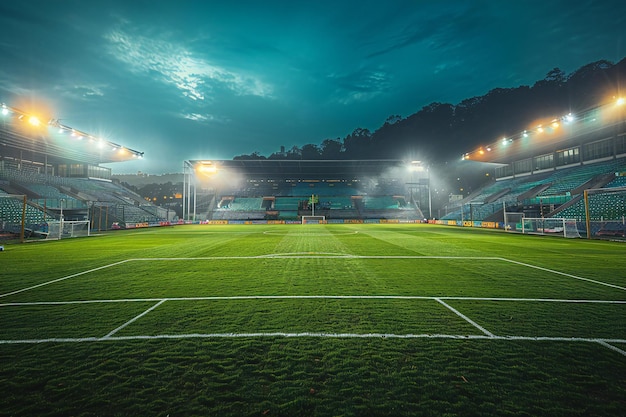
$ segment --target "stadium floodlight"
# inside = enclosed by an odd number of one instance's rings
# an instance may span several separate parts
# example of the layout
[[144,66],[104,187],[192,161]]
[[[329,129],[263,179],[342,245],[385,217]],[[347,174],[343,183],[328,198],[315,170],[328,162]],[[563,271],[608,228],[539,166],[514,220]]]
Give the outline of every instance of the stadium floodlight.
[[414,172],[423,172],[426,170],[421,161],[415,160],[413,162],[412,160],[408,167],[409,171]]
[[[113,153],[123,147],[122,146],[107,140],[100,138],[94,136],[62,124],[60,123],[59,119],[50,119],[48,123],[51,126],[58,128],[58,133],[62,134],[69,131],[71,137],[81,140],[87,138],[102,150],[106,145]],[[139,158],[144,153],[128,148],[124,148],[125,150],[122,154],[131,154],[131,156]]]
[[201,161],[196,167],[196,172],[200,174],[208,175],[213,174],[217,172],[217,168],[215,164],[212,163],[214,162],[208,161]]
[[39,119],[35,116],[32,116],[32,115],[28,118],[28,122],[32,125],[35,126],[39,126],[41,123]]
[[574,117],[572,114],[573,113],[568,113],[567,115],[563,117],[563,119],[566,123],[570,123],[574,121],[575,118]]

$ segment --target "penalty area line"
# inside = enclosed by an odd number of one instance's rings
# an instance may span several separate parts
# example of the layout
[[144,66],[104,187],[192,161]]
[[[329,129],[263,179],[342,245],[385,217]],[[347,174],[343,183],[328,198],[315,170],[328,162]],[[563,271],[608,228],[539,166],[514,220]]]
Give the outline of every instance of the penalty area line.
[[405,334],[383,333],[342,333],[320,332],[245,332],[243,333],[205,333],[146,335],[113,336],[97,337],[71,338],[26,339],[18,340],[0,340],[0,345],[13,344],[67,343],[107,342],[137,340],[198,339],[239,338],[270,338],[274,337],[295,338],[334,338],[357,339],[440,339],[518,341],[552,342],[597,343],[621,354],[626,354],[626,352],[609,343],[626,343],[626,339],[607,339],[572,337],[558,337],[506,336],[439,334]]
[[241,295],[239,296],[208,296],[186,297],[148,298],[104,299],[57,301],[44,301],[0,303],[0,307],[50,306],[74,305],[104,303],[125,303],[171,301],[213,301],[260,300],[298,300],[303,299],[356,300],[429,300],[441,302],[444,300],[449,301],[476,301],[499,302],[541,302],[575,304],[605,304],[622,305],[626,304],[626,300],[608,300],[574,299],[530,298],[475,297],[441,296],[383,295]]
[[616,285],[600,281],[582,277],[555,270],[534,265],[505,258],[497,258],[507,262],[524,266],[564,276],[575,279],[589,282],[601,285],[626,291],[626,287]]
[[93,272],[122,264],[131,261],[128,259],[117,262],[99,267],[77,273],[56,279],[18,290],[13,291],[8,293],[0,294],[0,298],[10,296],[16,294],[34,289],[62,281],[79,276]]

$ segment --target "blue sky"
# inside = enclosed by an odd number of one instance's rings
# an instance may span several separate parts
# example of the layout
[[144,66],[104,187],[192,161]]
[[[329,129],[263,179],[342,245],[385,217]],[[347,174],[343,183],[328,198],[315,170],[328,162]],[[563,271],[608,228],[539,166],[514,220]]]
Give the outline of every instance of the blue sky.
[[[146,153],[144,160],[110,165],[114,173],[146,172],[155,174],[181,171],[185,159],[226,159],[256,151],[267,156],[281,148],[344,137],[358,127],[375,130],[391,115],[409,116],[431,102],[457,103],[495,88],[531,85],[557,66],[568,74],[590,62],[605,59],[616,63],[626,55],[626,6],[620,1],[420,1],[321,0],[313,2],[281,1],[105,1],[37,0],[26,3],[14,2],[0,4],[0,24],[4,32],[0,40],[0,101],[12,106],[45,113],[71,127],[99,136]],[[452,151],[454,157],[466,150]]]

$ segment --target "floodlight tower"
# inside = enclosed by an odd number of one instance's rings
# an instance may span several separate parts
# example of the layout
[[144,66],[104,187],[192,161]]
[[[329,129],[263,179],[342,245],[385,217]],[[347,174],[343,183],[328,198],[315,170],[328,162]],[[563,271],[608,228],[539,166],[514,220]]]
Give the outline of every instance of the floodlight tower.
[[[412,160],[408,166],[408,168],[411,173],[411,192],[415,187],[415,185],[418,185],[418,189],[422,190],[422,187],[426,187],[427,191],[428,203],[428,217],[432,219],[432,202],[430,184],[430,172],[429,168],[422,163],[422,161],[416,160]],[[417,183],[415,183],[415,175],[419,176],[417,177]],[[423,176],[424,172],[426,175],[425,179]],[[421,191],[420,194],[421,197]]]
[[[212,161],[188,161],[183,162],[183,206],[182,210],[183,214],[183,218],[191,219],[192,221],[196,221],[197,197],[197,188],[199,180],[198,176],[210,177],[217,173],[217,165]],[[191,212],[192,208],[193,204],[193,212]],[[193,190],[193,198],[192,195],[192,188]]]
[[[183,189],[182,208],[182,212],[183,220],[190,219],[195,220],[196,214],[196,185],[194,167],[192,161],[187,160],[183,162]],[[192,177],[193,179],[193,218],[191,218],[190,208],[191,204]]]

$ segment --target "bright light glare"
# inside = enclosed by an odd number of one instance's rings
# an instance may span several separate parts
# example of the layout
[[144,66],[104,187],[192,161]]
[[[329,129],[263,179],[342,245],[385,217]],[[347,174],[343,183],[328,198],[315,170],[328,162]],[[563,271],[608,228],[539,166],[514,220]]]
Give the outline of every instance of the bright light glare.
[[410,165],[408,167],[409,171],[416,172],[421,172],[425,171],[425,168],[420,161],[414,160],[416,161],[411,161]]
[[217,168],[215,165],[211,164],[202,164],[197,167],[197,171],[200,173],[207,174],[209,174],[217,172]]
[[620,106],[624,104],[625,102],[626,104],[626,99],[625,99],[621,97],[617,99],[616,104]]
[[569,122],[573,122],[574,120],[574,116],[570,113],[568,114],[564,117],[565,121],[569,123]]
[[2,115],[7,115],[9,112],[8,108],[7,108],[4,106],[2,106]]
[[40,124],[40,120],[35,116],[30,116],[28,120],[29,123],[34,126],[39,126]]

